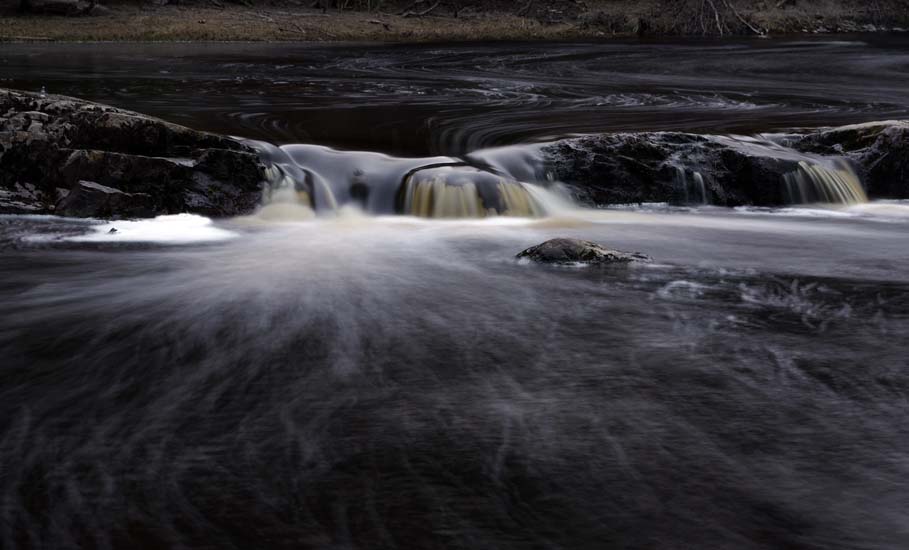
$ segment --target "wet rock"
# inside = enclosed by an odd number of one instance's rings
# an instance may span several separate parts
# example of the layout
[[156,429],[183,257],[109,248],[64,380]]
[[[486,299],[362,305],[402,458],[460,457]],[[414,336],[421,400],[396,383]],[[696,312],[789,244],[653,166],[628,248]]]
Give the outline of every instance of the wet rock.
[[730,137],[661,132],[657,133],[628,133],[597,135],[561,140],[542,149],[547,170],[555,179],[568,185],[580,202],[593,205],[665,202],[676,204],[709,204],[731,206],[747,204],[776,205],[786,203],[782,176],[798,169],[799,156],[781,152],[774,144],[739,140]]
[[591,205],[624,204],[647,202],[666,202],[674,204],[693,204],[706,203],[725,206],[753,205],[768,206],[787,204],[791,200],[786,187],[786,176],[800,170],[800,162],[826,162],[840,159],[856,171],[871,198],[909,198],[909,121],[890,121],[786,134],[749,137],[700,135],[672,132],[626,133],[594,135],[560,140],[541,148],[546,170],[553,178],[566,184],[580,203]]
[[15,214],[37,214],[42,212],[45,199],[43,195],[34,185],[26,183],[21,185],[17,183],[10,188],[0,188],[0,213]]
[[519,259],[527,259],[535,262],[551,264],[589,264],[593,265],[608,264],[625,264],[633,262],[650,262],[652,258],[637,252],[625,252],[608,249],[594,242],[569,238],[556,238],[526,249],[515,256]]
[[[214,216],[227,216],[251,212],[258,202],[265,177],[265,166],[253,148],[237,140],[194,130],[147,116],[69,97],[0,89],[0,213],[26,210],[36,213],[54,213],[58,188],[70,189],[82,181],[88,181],[126,193],[150,196],[149,209],[116,210],[127,202],[115,200],[104,208],[114,208],[106,214],[84,214],[96,216],[128,216],[168,214],[188,212]],[[24,186],[33,186],[36,192],[27,195],[17,192]],[[68,216],[93,209],[70,208]]]
[[810,153],[832,156],[842,156],[851,160],[858,169],[870,196],[886,198],[909,198],[909,121],[883,121],[818,130],[804,135],[795,134],[784,138],[786,144],[798,150]]
[[70,191],[56,206],[56,213],[63,216],[82,217],[114,218],[125,217],[148,217],[154,214],[152,197],[144,193],[126,193],[120,190],[89,181],[79,181]]

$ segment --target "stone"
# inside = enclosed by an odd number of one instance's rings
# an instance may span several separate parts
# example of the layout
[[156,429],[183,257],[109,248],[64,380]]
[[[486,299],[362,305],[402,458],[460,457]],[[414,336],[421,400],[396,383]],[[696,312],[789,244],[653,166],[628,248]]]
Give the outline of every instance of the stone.
[[43,212],[43,207],[41,206],[45,201],[45,197],[34,185],[27,183],[22,184],[18,183],[8,189],[0,188],[0,213],[15,214],[39,214]]
[[[239,140],[195,130],[129,111],[63,96],[0,89],[0,213],[21,212],[120,217],[151,216],[186,212],[214,216],[231,216],[252,212],[258,203],[266,176],[266,166],[252,147]],[[84,180],[131,195],[146,195],[141,208],[134,208],[133,202],[119,198],[104,202],[102,208],[70,206],[57,210],[59,190],[75,188]],[[20,188],[26,183],[35,187],[35,193],[23,193]]]
[[784,181],[786,175],[798,171],[800,162],[809,159],[821,161],[844,160],[857,174],[870,198],[909,198],[909,121],[885,121],[866,124],[753,137],[702,135],[673,132],[620,133],[592,135],[555,141],[541,148],[545,171],[568,187],[580,203],[593,206],[655,202],[678,204],[706,203],[722,206],[777,206],[789,203]]
[[144,193],[126,193],[120,190],[89,181],[79,181],[66,196],[61,199],[56,206],[55,213],[62,216],[83,217],[112,218],[147,217],[152,216],[154,211],[152,197]]
[[577,201],[591,205],[626,204],[649,202],[665,202],[673,204],[707,203],[721,206],[758,205],[777,205],[786,203],[781,182],[783,174],[798,170],[798,159],[793,156],[779,155],[769,143],[762,146],[728,137],[666,132],[605,134],[560,140],[542,148],[546,170],[574,191]]
[[804,152],[831,156],[838,155],[849,159],[857,167],[870,196],[883,198],[902,199],[909,198],[909,121],[883,121],[817,130],[806,134],[795,134],[786,138],[787,145]]
[[515,256],[519,259],[525,259],[540,263],[564,265],[583,264],[593,265],[614,264],[626,264],[634,262],[650,262],[652,258],[637,252],[626,252],[608,249],[594,242],[570,238],[554,238],[538,245],[526,249]]

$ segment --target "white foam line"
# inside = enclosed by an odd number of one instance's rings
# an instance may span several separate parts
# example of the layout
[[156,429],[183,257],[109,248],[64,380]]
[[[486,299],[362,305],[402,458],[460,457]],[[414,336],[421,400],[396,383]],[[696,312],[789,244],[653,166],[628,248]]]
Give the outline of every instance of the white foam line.
[[237,233],[216,227],[210,218],[189,214],[179,214],[155,217],[154,219],[114,221],[93,226],[91,233],[63,238],[64,240],[79,242],[146,242],[176,244],[221,241],[238,237]]

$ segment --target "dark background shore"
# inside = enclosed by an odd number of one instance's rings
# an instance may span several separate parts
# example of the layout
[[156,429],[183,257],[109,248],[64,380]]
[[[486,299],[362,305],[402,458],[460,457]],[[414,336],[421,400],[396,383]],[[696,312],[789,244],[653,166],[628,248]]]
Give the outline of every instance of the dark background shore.
[[294,1],[158,0],[151,2],[93,2],[78,0],[7,0],[0,5],[0,41],[371,41],[520,40],[590,39],[673,36],[705,37],[859,32],[903,30],[909,28],[909,0],[616,0],[480,1],[458,0],[350,0]]

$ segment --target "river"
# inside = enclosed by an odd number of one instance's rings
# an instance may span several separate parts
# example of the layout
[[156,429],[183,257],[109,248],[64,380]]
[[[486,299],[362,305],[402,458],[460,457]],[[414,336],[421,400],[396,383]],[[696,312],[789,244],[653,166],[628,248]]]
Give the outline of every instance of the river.
[[[0,548],[547,548],[900,549],[909,546],[909,251],[909,202],[888,200],[846,205],[794,205],[783,208],[645,205],[580,208],[554,188],[545,196],[542,216],[430,219],[342,207],[210,221],[189,215],[111,222],[32,216],[0,215]],[[352,162],[407,163],[402,157],[493,157],[559,137],[603,131],[678,130],[733,134],[909,117],[909,39],[890,36],[847,36],[822,39],[581,44],[379,45],[154,44],[4,45],[0,53],[0,85],[90,98],[203,129],[284,145],[340,167]],[[529,265],[513,259],[520,250],[556,236],[577,237],[651,255],[651,264],[601,268]]]

